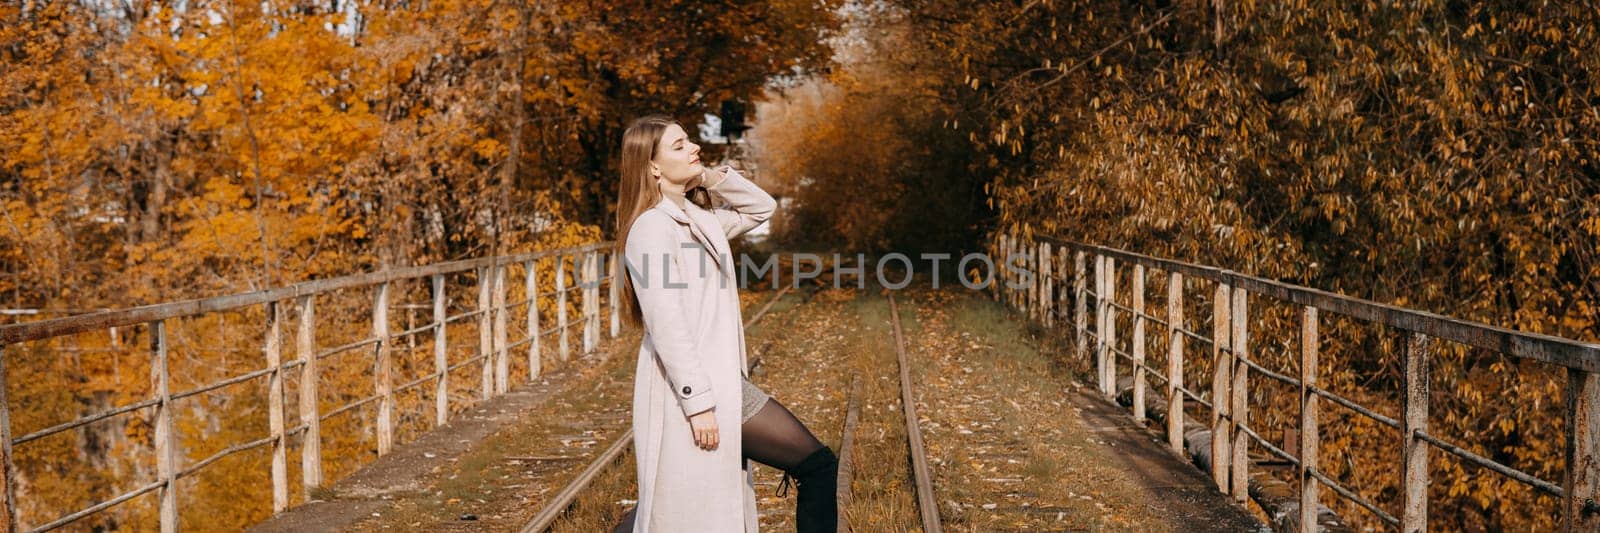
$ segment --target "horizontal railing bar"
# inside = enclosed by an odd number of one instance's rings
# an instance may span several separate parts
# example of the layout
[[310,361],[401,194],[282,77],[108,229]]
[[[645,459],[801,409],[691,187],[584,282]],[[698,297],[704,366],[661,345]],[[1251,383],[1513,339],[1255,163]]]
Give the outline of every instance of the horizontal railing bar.
[[1149,376],[1157,378],[1161,383],[1165,383],[1169,381],[1167,377],[1148,365],[1141,365],[1139,367],[1146,372]]
[[1194,391],[1184,387],[1179,387],[1178,389],[1186,397],[1204,406],[1208,409],[1215,409],[1212,403],[1202,398],[1199,394]]
[[1119,304],[1114,302],[1110,302],[1110,305],[1128,312],[1136,317],[1141,317],[1148,321],[1154,322],[1164,327],[1167,327],[1167,323],[1159,317],[1142,312],[1137,311],[1130,307]]
[[517,348],[521,346],[529,343],[533,341],[535,337],[531,336],[511,343],[504,348],[508,350]]
[[1199,333],[1185,328],[1180,327],[1175,329],[1180,333],[1190,338],[1205,344],[1212,345],[1216,344],[1214,340]]
[[233,310],[266,303],[401,280],[467,271],[482,267],[520,262],[553,255],[579,253],[597,250],[614,245],[610,240],[582,246],[503,256],[495,256],[400,268],[304,282],[272,289],[207,298],[156,304],[138,307],[15,324],[0,325],[0,344],[12,344],[102,329],[140,324],[167,319]]
[[85,517],[99,512],[159,488],[166,483],[158,480],[123,494],[117,497],[62,517],[28,531],[35,533],[49,531],[62,527]]
[[1237,359],[1256,371],[1258,373],[1295,387],[1299,387],[1301,382],[1297,379],[1274,371],[1266,368],[1256,363],[1247,357],[1241,357]]
[[118,415],[144,408],[155,406],[160,403],[160,399],[152,398],[67,422],[35,431],[13,439],[11,444],[14,446],[57,433],[86,425]]
[[170,397],[173,401],[212,391],[232,385],[270,374],[276,370],[270,367],[243,374],[194,389],[187,391],[171,394]]
[[445,320],[446,323],[453,323],[465,319],[474,317],[490,311],[490,309],[476,309],[478,310],[471,311],[456,315],[449,316]]
[[394,393],[402,392],[410,388],[428,381],[437,379],[442,374],[439,372],[434,372],[398,386],[394,389]]
[[1397,518],[1377,507],[1373,504],[1346,488],[1316,469],[1306,469],[1308,473],[1315,477],[1324,485],[1332,489],[1341,496],[1363,508],[1385,522],[1392,526],[1398,526],[1400,522]]
[[539,332],[538,335],[542,337],[559,331],[562,329],[562,326],[558,325],[546,329]]
[[379,342],[378,338],[366,338],[318,352],[317,356],[319,360],[345,351],[351,350]]
[[273,436],[268,436],[257,440],[234,445],[219,451],[204,459],[177,473],[176,477],[180,479],[196,472],[212,463],[230,455],[259,447],[273,442],[277,438]]
[[1245,425],[1238,425],[1237,429],[1251,438],[1261,445],[1274,455],[1279,457],[1297,467],[1300,467],[1300,459],[1273,445],[1254,431]]
[[1521,471],[1499,463],[1418,430],[1415,434],[1421,439],[1445,451],[1477,465],[1487,468],[1549,494],[1561,499],[1564,495],[1562,487],[1546,481]]
[[1087,289],[1083,289],[1083,291],[1087,296],[1092,297],[1098,299],[1100,295],[1095,291]]
[[1282,301],[1381,324],[1400,329],[1521,358],[1531,359],[1589,372],[1600,372],[1600,344],[1580,341],[1542,334],[1518,331],[1418,310],[1414,310],[1206,266],[1174,260],[1162,259],[1126,251],[1081,243],[1048,236],[1037,237],[1061,246],[1112,257],[1127,262],[1213,281]]
[[319,420],[326,420],[343,413],[360,407],[366,404],[380,399],[382,396],[378,394],[374,394],[350,404],[345,405],[330,411],[320,416]]
[[1400,427],[1398,421],[1370,410],[1342,397],[1316,386],[1307,386],[1308,390],[1319,396],[1332,400],[1337,403],[1356,412],[1390,427],[1399,431]]
[[445,372],[450,372],[466,366],[470,364],[484,359],[487,355],[478,355],[447,367]]
[[430,323],[425,325],[414,328],[397,333],[391,334],[387,339],[391,341],[422,333],[423,332],[437,328],[441,325],[437,323]]

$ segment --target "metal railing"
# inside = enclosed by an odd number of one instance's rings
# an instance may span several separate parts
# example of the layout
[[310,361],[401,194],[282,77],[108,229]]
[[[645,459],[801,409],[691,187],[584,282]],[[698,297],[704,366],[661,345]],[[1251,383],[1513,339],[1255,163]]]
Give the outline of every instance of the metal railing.
[[[1225,270],[1045,236],[1025,240],[998,234],[995,251],[1017,269],[1003,268],[994,295],[1050,328],[1057,318],[1072,317],[1076,357],[1092,358],[1100,393],[1116,396],[1119,358],[1132,362],[1132,403],[1135,419],[1145,419],[1146,374],[1165,382],[1167,443],[1178,453],[1185,453],[1184,401],[1195,401],[1210,410],[1210,473],[1219,490],[1242,502],[1250,497],[1250,450],[1253,443],[1294,468],[1299,502],[1279,526],[1288,530],[1318,531],[1321,487],[1325,486],[1393,528],[1409,533],[1428,530],[1429,450],[1434,448],[1559,499],[1563,531],[1597,531],[1600,525],[1600,415],[1600,345],[1541,334],[1523,332],[1355,298]],[[1435,339],[1566,368],[1565,461],[1559,484],[1477,454],[1429,432],[1429,364],[1435,353]],[[1404,347],[1400,417],[1390,418],[1319,386],[1319,314],[1330,313],[1392,328],[1404,335]],[[1320,466],[1319,403],[1324,398],[1398,432],[1401,458],[1400,509],[1389,511],[1331,478]],[[1249,301],[1252,295],[1299,307],[1299,368],[1293,377],[1262,366],[1251,356]],[[1250,424],[1248,394],[1252,372],[1299,389],[1298,449],[1286,450],[1271,444]],[[1211,337],[1184,327],[1184,277],[1212,282]],[[1185,340],[1209,345],[1213,368],[1210,403],[1184,384]],[[1166,373],[1145,366],[1146,330],[1151,323],[1166,330],[1168,352]],[[1145,309],[1145,279],[1152,272],[1166,272],[1166,316],[1156,316]],[[1116,348],[1118,313],[1127,313],[1132,323],[1131,353]],[[1119,303],[1118,262],[1132,266],[1128,304]],[[1034,273],[1033,280],[1019,279],[1021,270]]]
[[[50,531],[153,491],[158,495],[159,526],[163,532],[177,531],[179,519],[178,479],[197,473],[219,460],[252,449],[271,446],[270,473],[274,514],[289,508],[288,447],[290,437],[301,436],[302,488],[307,495],[324,484],[321,421],[376,402],[376,453],[382,457],[395,447],[395,394],[432,382],[434,390],[434,427],[446,424],[450,415],[449,372],[474,364],[481,365],[480,401],[507,392],[511,384],[511,350],[527,345],[528,380],[539,379],[542,336],[558,333],[556,354],[565,361],[570,353],[569,330],[582,325],[582,351],[591,352],[601,340],[601,286],[609,290],[611,337],[619,335],[615,254],[607,241],[582,246],[401,268],[302,283],[260,291],[0,326],[0,384],[6,383],[6,348],[109,328],[147,327],[150,344],[152,393],[149,398],[13,437],[9,404],[0,385],[0,461],[5,531]],[[68,511],[40,525],[19,524],[16,508],[14,446],[145,409],[153,410],[156,479],[83,509]],[[169,366],[168,321],[245,309],[264,305],[263,368],[181,391],[173,391]],[[178,451],[179,438],[173,425],[175,401],[262,377],[267,379],[268,437],[232,444],[198,461],[187,462]],[[372,289],[370,336],[325,350],[317,346],[316,300],[337,290]],[[319,364],[325,357],[370,348],[375,386],[370,396],[321,412],[318,388]],[[431,283],[433,322],[399,332],[390,332],[390,285],[412,280]],[[430,332],[434,335],[432,372],[396,387],[390,344]],[[477,299],[475,310],[447,316],[445,275],[476,271]],[[447,325],[476,318],[479,338],[474,356],[450,364]],[[284,377],[298,367],[300,373],[298,426],[286,427]],[[507,267],[522,265],[526,298],[516,303],[507,303]],[[283,331],[289,306],[298,311],[293,360],[284,361]],[[535,260],[554,257],[555,290],[539,292]],[[537,302],[540,295],[556,297],[556,326],[540,330]],[[568,321],[568,298],[575,291],[580,299],[580,320]],[[509,343],[509,326],[512,321],[524,322],[523,339]],[[526,309],[519,321],[510,316],[519,306]]]

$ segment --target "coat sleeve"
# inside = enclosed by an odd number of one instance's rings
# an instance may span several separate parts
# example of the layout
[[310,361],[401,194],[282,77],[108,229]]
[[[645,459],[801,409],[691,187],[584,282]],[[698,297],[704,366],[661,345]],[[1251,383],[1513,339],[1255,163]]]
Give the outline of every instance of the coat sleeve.
[[717,183],[707,186],[706,190],[717,200],[721,200],[721,205],[714,205],[712,210],[723,227],[726,238],[732,239],[758,226],[770,218],[777,208],[777,202],[772,196],[729,166],[719,167],[725,177]]
[[662,216],[647,213],[638,218],[631,229],[625,245],[625,265],[639,303],[645,330],[673,388],[673,392],[686,417],[714,408],[715,401],[709,376],[702,365],[695,337],[684,317],[688,316],[682,302],[687,295],[686,279],[677,261],[679,239],[672,226],[675,222]]

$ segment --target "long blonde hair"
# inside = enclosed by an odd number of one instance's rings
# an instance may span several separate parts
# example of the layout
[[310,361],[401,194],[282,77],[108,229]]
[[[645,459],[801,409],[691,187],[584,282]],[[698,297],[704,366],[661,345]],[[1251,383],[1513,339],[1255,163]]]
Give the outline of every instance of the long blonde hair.
[[635,119],[623,132],[620,162],[620,175],[616,222],[615,257],[621,258],[613,272],[622,281],[618,303],[621,307],[619,313],[625,322],[633,326],[642,326],[642,318],[633,284],[627,273],[625,247],[632,224],[638,217],[661,201],[662,193],[652,180],[650,166],[658,145],[666,130],[677,122],[667,115],[652,114]]

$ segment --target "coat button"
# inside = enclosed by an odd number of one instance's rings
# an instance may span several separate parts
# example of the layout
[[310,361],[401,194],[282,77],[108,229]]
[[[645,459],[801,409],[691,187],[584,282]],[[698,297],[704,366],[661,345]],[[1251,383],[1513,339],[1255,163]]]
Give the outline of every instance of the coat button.
[[689,386],[685,386],[684,388],[683,386],[682,392],[684,395],[688,395],[691,393],[691,389]]

